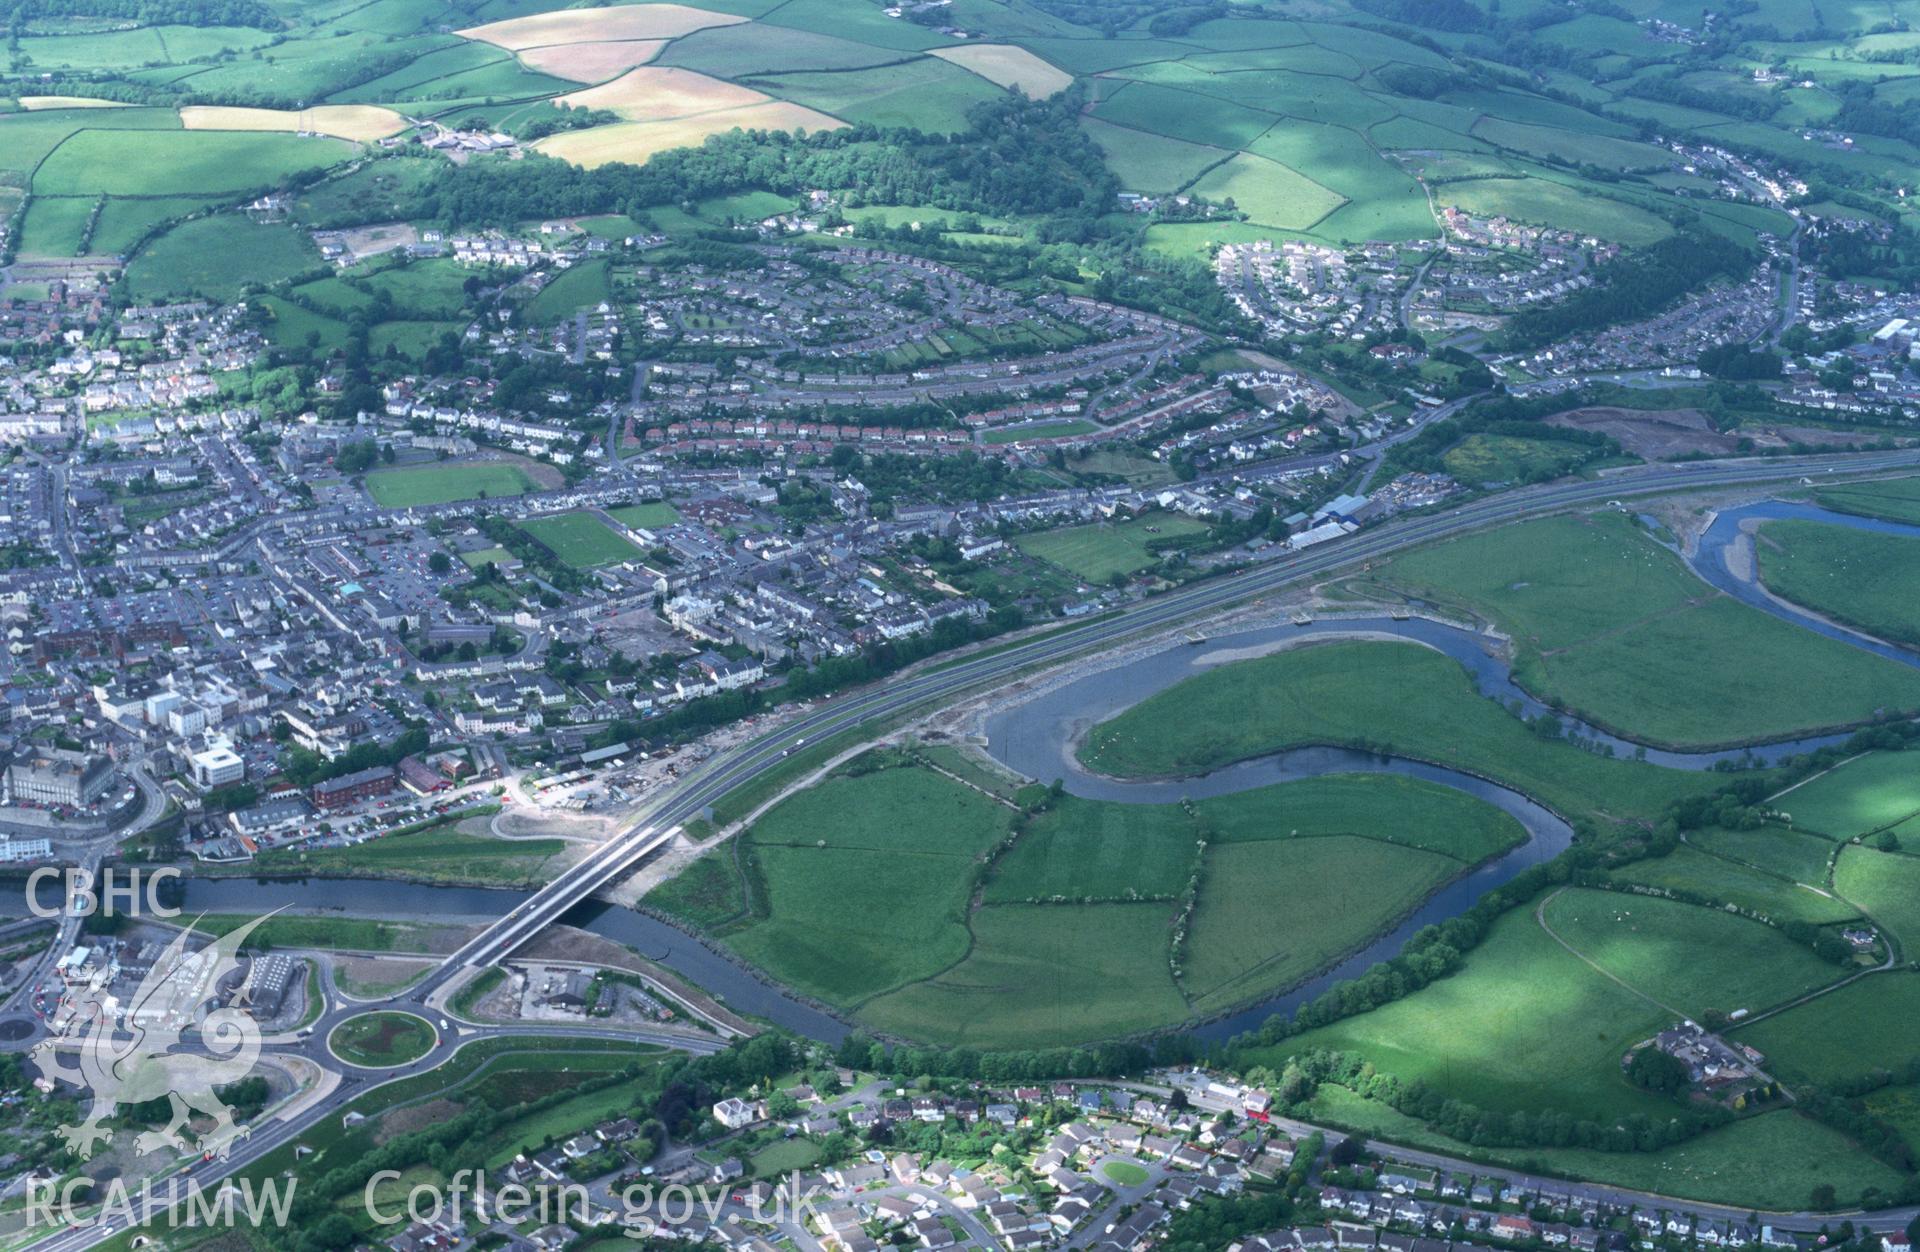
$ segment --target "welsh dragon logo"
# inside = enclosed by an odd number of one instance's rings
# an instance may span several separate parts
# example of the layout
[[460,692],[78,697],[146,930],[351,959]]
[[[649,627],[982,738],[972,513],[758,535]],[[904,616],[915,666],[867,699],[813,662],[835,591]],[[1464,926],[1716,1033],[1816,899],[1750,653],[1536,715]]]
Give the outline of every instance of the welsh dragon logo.
[[[249,1015],[232,1007],[209,1008],[222,981],[239,970],[238,951],[262,918],[257,918],[196,951],[189,949],[195,926],[182,929],[125,1004],[104,990],[87,986],[70,990],[61,1010],[72,1024],[66,1036],[41,1041],[31,1056],[44,1076],[90,1090],[92,1103],[84,1121],[59,1127],[61,1137],[76,1156],[85,1161],[114,1136],[114,1129],[104,1124],[120,1108],[166,1098],[170,1119],[162,1126],[135,1136],[139,1153],[194,1147],[220,1159],[246,1134],[215,1089],[250,1075],[261,1051],[259,1028]],[[214,1121],[191,1145],[182,1133],[195,1113]],[[66,1063],[65,1055],[76,1054],[78,1065]],[[192,1037],[182,1045],[189,1025]]]

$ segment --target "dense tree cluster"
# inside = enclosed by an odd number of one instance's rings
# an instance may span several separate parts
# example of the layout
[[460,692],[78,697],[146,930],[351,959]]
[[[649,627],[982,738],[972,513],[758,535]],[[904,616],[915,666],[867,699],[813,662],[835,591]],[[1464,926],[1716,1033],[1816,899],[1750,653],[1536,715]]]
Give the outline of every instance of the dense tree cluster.
[[1505,332],[1509,346],[1527,351],[1578,333],[1583,333],[1648,316],[1710,279],[1741,273],[1752,263],[1746,251],[1725,238],[1684,231],[1641,250],[1626,252],[1595,271],[1595,284],[1552,306],[1527,310],[1513,318]]
[[1351,1053],[1313,1049],[1292,1058],[1287,1066],[1313,1084],[1332,1082],[1424,1122],[1455,1140],[1478,1147],[1574,1147],[1613,1152],[1654,1152],[1680,1143],[1731,1120],[1732,1115],[1720,1107],[1676,1109],[1674,1115],[1663,1119],[1637,1113],[1604,1122],[1581,1119],[1557,1110],[1496,1112],[1447,1097],[1421,1081],[1407,1082],[1375,1070],[1367,1060]]
[[836,1061],[842,1066],[909,1078],[924,1076],[1005,1083],[1084,1078],[1119,1077],[1138,1073],[1153,1066],[1190,1061],[1196,1054],[1190,1040],[1180,1036],[1163,1037],[1151,1047],[1139,1042],[1116,1041],[1083,1047],[1008,1051],[983,1051],[967,1047],[949,1048],[900,1045],[891,1049],[867,1036],[854,1033],[837,1048]]
[[77,17],[106,18],[134,21],[144,25],[177,25],[201,27],[240,26],[280,31],[285,24],[271,8],[257,0],[16,0],[1,11],[5,27],[17,31],[34,19]]
[[303,748],[292,748],[282,755],[280,764],[282,775],[296,786],[303,787],[368,768],[396,765],[406,756],[425,752],[430,745],[430,736],[425,728],[407,730],[388,745],[371,742],[356,745],[338,757],[327,760]]
[[1698,360],[1699,368],[1712,376],[1732,381],[1747,381],[1780,378],[1785,364],[1779,354],[1765,350],[1755,350],[1744,344],[1729,343],[1710,347],[1702,352]]
[[1489,29],[1493,22],[1489,15],[1467,0],[1356,0],[1356,7],[1362,11],[1389,21],[1449,33],[1478,33]]
[[517,162],[476,162],[448,168],[405,216],[442,219],[453,225],[502,223],[545,217],[620,211],[643,217],[648,208],[760,188],[788,195],[819,187],[858,188],[869,202],[922,204],[958,212],[1098,217],[1111,205],[1118,186],[1096,146],[1075,124],[1081,99],[1072,91],[1047,101],[1029,101],[1013,95],[974,107],[965,133],[951,136],[865,125],[811,135],[738,131],[709,138],[702,146],[659,153],[641,167],[613,163],[589,171],[538,156]]

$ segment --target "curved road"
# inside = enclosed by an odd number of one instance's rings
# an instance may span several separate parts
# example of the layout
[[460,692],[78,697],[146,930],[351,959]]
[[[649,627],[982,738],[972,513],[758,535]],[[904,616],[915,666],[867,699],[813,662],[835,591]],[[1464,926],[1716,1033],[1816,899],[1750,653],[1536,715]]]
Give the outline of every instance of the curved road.
[[[1631,496],[1777,483],[1817,474],[1873,475],[1920,469],[1920,449],[1899,452],[1656,466],[1595,480],[1534,487],[1390,523],[1298,553],[1282,553],[1248,569],[1135,604],[1080,627],[1059,630],[831,699],[739,747],[718,755],[654,802],[634,828],[610,841],[523,903],[396,1001],[421,1006],[459,974],[488,965],[663,843],[663,836],[726,794],[776,769],[796,747],[1069,657],[1412,547],[1485,527]],[[224,1161],[195,1164],[188,1171],[202,1186],[232,1175],[292,1139],[366,1089],[364,1081],[350,1074],[333,1092],[285,1119],[260,1128]],[[564,1025],[551,1028],[462,1026],[421,1059],[384,1074],[389,1080],[436,1067],[467,1042],[486,1037],[556,1034],[655,1042],[646,1035]],[[111,1236],[99,1226],[75,1226],[28,1245],[32,1252],[80,1252]],[[357,1003],[350,1011],[332,1006],[293,1051],[324,1051],[325,1033],[341,1019],[375,1006]],[[692,1050],[716,1050],[722,1045],[675,1035],[658,1042]],[[1917,1209],[1879,1215],[1901,1221]]]

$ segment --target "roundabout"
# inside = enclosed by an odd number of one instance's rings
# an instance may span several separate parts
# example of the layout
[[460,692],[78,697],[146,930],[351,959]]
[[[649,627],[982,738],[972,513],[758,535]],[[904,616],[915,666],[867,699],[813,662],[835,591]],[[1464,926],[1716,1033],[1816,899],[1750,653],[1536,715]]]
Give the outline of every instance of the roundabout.
[[439,1043],[438,1033],[430,1022],[414,1014],[396,1010],[383,1010],[350,1017],[332,1029],[327,1038],[327,1052],[342,1062],[360,1069],[393,1069],[410,1064],[429,1054]]

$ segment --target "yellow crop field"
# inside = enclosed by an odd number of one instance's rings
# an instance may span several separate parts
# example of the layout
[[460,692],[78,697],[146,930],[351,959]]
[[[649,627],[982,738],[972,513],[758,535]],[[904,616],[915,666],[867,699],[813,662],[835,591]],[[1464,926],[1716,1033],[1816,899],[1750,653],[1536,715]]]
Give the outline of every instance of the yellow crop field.
[[27,111],[81,108],[112,108],[131,107],[122,102],[89,97],[58,95],[30,95],[18,97],[20,106]]
[[642,164],[656,153],[674,148],[698,145],[709,136],[736,129],[820,131],[841,128],[845,122],[803,106],[781,101],[770,101],[764,104],[708,112],[671,120],[628,122],[553,135],[533,145],[549,155],[589,168],[616,162]]
[[601,83],[653,60],[668,41],[655,39],[549,45],[525,50],[518,54],[520,61],[530,69],[557,77],[584,83]]
[[688,70],[671,67],[639,67],[608,83],[559,97],[557,103],[578,107],[609,110],[636,121],[666,120],[723,110],[738,109],[764,104],[771,99],[766,94]]
[[384,138],[406,129],[408,121],[394,110],[372,105],[320,105],[301,110],[290,110],[221,106],[186,106],[179,109],[183,126],[190,130],[310,132],[363,142]]
[[585,9],[569,9],[509,19],[459,31],[459,35],[516,51],[549,45],[628,40],[670,39],[709,27],[739,23],[748,19],[669,3],[657,3]]
[[932,54],[1003,87],[1016,88],[1032,99],[1041,99],[1062,90],[1073,82],[1073,76],[1023,48],[1010,45],[981,44],[932,49]]

